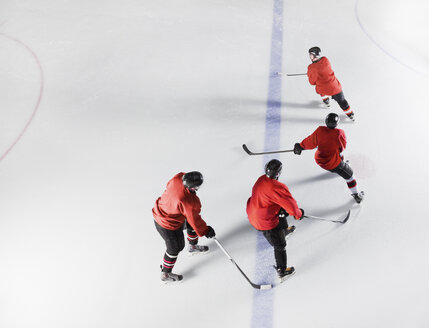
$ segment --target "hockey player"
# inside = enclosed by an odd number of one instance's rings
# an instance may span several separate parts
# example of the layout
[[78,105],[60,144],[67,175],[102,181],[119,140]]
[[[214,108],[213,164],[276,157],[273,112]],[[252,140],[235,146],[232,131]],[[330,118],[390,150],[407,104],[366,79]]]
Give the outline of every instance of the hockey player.
[[346,137],[344,131],[341,129],[336,128],[339,120],[338,114],[331,113],[327,115],[325,120],[326,126],[319,126],[311,135],[307,137],[300,143],[296,143],[294,147],[294,153],[300,155],[302,150],[318,148],[315,154],[316,163],[324,169],[330,171],[339,175],[345,179],[354,199],[359,204],[362,200],[364,195],[363,191],[359,192],[356,181],[353,176],[353,170],[347,162],[344,162],[342,154],[346,147]]
[[203,182],[203,177],[201,173],[196,171],[185,173],[178,173],[167,183],[167,187],[162,196],[157,199],[154,207],[152,210],[155,221],[156,228],[166,244],[166,251],[163,258],[163,263],[161,267],[161,280],[166,283],[176,282],[182,280],[184,276],[172,273],[172,270],[179,254],[185,248],[185,243],[183,231],[185,225],[187,230],[187,238],[189,242],[188,252],[192,254],[200,253],[204,253],[208,251],[208,246],[202,246],[198,245],[198,237],[204,236],[208,238],[212,238],[216,235],[213,228],[207,225],[205,221],[200,217],[201,204],[196,192]]
[[265,164],[265,174],[258,178],[252,189],[252,196],[248,199],[246,211],[250,222],[254,228],[262,232],[264,236],[274,249],[277,273],[281,281],[287,276],[295,272],[294,267],[287,267],[286,241],[285,237],[295,230],[295,226],[288,227],[286,216],[290,214],[298,220],[302,219],[304,214],[303,210],[299,208],[286,185],[278,181],[282,168],[282,164],[278,159],[274,159]]
[[323,101],[328,108],[330,105],[330,95],[337,102],[347,116],[354,122],[354,114],[344,96],[341,84],[335,76],[328,59],[321,55],[321,49],[318,47],[313,47],[309,49],[309,55],[312,62],[308,67],[307,74],[310,84],[316,86],[316,92],[321,96]]

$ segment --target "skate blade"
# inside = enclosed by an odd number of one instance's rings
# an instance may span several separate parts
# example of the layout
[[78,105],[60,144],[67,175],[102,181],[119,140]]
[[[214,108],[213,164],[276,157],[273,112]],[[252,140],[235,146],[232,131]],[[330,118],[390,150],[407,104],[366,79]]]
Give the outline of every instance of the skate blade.
[[187,252],[189,257],[191,257],[197,255],[205,255],[211,251],[209,250],[202,252],[189,252],[189,251]]
[[287,234],[285,238],[287,241],[290,237],[291,236],[295,233],[293,232],[288,234]]
[[161,286],[167,286],[180,284],[182,283],[184,279],[180,280],[174,281],[162,281],[161,279]]
[[296,271],[294,271],[294,272],[281,278],[279,278],[279,283],[282,283],[289,279],[290,277],[294,275]]

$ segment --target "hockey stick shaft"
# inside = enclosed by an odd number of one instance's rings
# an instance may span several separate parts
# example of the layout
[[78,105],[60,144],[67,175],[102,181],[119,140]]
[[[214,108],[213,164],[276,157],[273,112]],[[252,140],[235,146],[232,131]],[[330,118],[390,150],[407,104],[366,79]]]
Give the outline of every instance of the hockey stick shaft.
[[338,223],[342,223],[342,221],[332,220],[325,218],[323,218],[315,216],[308,215],[304,215],[305,218],[314,219],[324,221],[334,222]]
[[307,73],[286,73],[286,74],[281,72],[277,72],[278,75],[294,76],[300,76],[307,75]]
[[276,151],[264,152],[260,152],[256,153],[249,150],[247,146],[244,143],[242,146],[245,152],[250,155],[259,155],[270,154],[281,153],[288,152],[292,152],[295,150],[284,150]]
[[228,258],[237,268],[240,272],[250,284],[253,287],[259,289],[268,289],[272,288],[272,285],[259,285],[252,282],[242,270],[230,255],[217,239],[214,236],[214,240],[222,251]]
[[349,219],[351,211],[349,209],[345,217],[341,220],[333,220],[326,218],[316,216],[308,215],[304,215],[305,218],[307,218],[319,220],[332,222],[337,223],[345,223]]

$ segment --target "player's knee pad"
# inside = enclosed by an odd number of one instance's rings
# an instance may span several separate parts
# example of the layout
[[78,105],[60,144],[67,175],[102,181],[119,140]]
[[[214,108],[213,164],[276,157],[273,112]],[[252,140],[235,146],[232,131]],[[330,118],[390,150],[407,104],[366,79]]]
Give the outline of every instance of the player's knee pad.
[[171,249],[171,253],[172,252],[176,254],[178,254],[184,249],[185,245],[184,240],[183,243],[177,244]]
[[339,105],[343,111],[345,111],[349,109],[350,107],[347,101],[345,99],[343,102],[339,103]]
[[273,246],[276,251],[281,251],[285,250],[286,244],[285,234],[285,230],[280,230],[273,241]]
[[345,179],[350,179],[353,175],[353,171],[349,164],[344,162],[344,171],[346,176]]
[[170,240],[167,244],[167,252],[172,255],[176,255],[180,253],[184,248],[185,246],[185,242],[184,238],[177,238],[174,240]]
[[336,172],[345,179],[347,180],[351,178],[353,175],[353,171],[349,164],[343,161],[340,165],[339,172]]
[[346,162],[342,161],[341,162],[335,169],[331,170],[331,172],[333,172],[339,175],[345,179],[350,179],[353,175],[353,171],[351,167]]
[[344,94],[341,90],[341,92],[331,97],[339,104],[339,105],[342,110],[344,111],[348,109],[350,107],[347,101],[344,96]]

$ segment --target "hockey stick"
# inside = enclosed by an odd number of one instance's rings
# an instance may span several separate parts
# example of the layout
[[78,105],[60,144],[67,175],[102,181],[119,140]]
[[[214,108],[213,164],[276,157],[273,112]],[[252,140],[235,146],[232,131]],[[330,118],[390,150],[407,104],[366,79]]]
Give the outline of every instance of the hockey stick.
[[242,146],[245,152],[249,155],[260,155],[269,154],[280,153],[287,152],[291,152],[295,151],[293,149],[291,150],[272,151],[270,152],[261,152],[257,153],[251,152],[245,144],[242,145]]
[[339,220],[333,220],[321,217],[314,216],[308,215],[304,215],[305,218],[315,219],[324,221],[328,221],[337,223],[341,223],[343,224],[347,222],[350,216],[351,210],[348,210],[347,215],[343,218]]
[[234,260],[228,253],[225,249],[215,237],[213,237],[214,241],[216,242],[219,247],[229,259],[237,268],[250,284],[254,288],[263,290],[270,289],[274,286],[270,284],[264,285],[262,285],[256,284],[251,281],[237,264]]
[[278,76],[279,75],[294,76],[300,76],[307,75],[307,73],[297,73],[289,74],[285,73],[287,74],[280,72],[276,72]]

